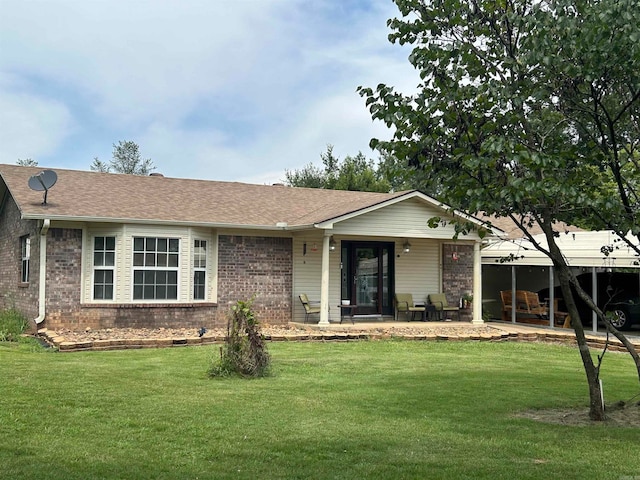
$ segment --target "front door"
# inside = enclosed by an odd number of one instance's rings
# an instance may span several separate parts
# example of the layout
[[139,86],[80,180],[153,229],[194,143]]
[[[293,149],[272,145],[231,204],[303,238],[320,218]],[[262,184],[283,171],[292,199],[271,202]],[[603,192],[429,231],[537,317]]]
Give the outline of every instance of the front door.
[[394,249],[394,244],[390,242],[360,242],[342,241],[342,298],[350,300],[352,304],[358,305],[356,314],[378,314],[389,315],[393,314],[393,307],[391,299],[392,292]]

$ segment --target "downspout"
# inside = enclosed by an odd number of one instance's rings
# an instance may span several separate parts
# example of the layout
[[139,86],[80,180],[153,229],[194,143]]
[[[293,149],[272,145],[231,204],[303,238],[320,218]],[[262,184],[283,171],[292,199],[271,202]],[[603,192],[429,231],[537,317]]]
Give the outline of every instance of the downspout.
[[39,283],[38,306],[38,316],[34,319],[36,326],[43,322],[45,318],[46,287],[46,258],[47,234],[50,227],[50,219],[44,219],[40,234],[40,240],[39,251],[40,255],[39,268]]

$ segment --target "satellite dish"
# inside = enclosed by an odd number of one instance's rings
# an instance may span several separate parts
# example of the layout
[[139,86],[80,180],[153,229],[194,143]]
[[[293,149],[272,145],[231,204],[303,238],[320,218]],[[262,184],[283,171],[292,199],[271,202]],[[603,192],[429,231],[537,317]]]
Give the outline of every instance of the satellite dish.
[[43,205],[47,205],[47,194],[49,189],[54,186],[57,180],[57,175],[54,171],[50,170],[45,170],[35,175],[31,176],[28,182],[29,187],[33,190],[38,191],[44,191]]

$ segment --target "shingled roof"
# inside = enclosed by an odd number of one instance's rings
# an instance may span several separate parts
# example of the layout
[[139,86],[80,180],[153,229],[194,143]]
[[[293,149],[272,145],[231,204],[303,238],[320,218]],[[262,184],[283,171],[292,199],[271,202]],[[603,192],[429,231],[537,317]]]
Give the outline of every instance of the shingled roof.
[[[388,194],[261,185],[232,182],[211,181],[151,176],[128,175],[59,169],[54,169],[58,177],[57,183],[49,192],[46,206],[42,204],[43,193],[29,189],[28,179],[45,168],[0,164],[0,175],[17,205],[23,218],[36,219],[46,218],[53,219],[117,222],[157,223],[200,225],[275,228],[277,224],[286,224],[290,229],[310,226],[417,193],[415,190]],[[0,183],[0,202],[2,196]]]

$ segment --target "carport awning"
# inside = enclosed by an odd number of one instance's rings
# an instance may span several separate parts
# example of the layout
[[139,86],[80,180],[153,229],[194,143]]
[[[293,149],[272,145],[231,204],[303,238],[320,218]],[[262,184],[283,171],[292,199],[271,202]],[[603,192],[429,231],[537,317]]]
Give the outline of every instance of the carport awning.
[[[639,260],[634,250],[628,246],[612,231],[577,232],[561,233],[557,239],[557,243],[570,266],[579,267],[627,268],[640,268]],[[524,238],[513,240],[496,240],[482,249],[482,265],[494,265],[505,262],[507,265],[550,266],[553,264],[548,257],[533,246],[532,242]],[[547,244],[544,234],[534,235],[534,239],[546,248]],[[607,256],[603,252],[603,247],[612,250]],[[512,261],[504,262],[504,259],[512,257]]]

